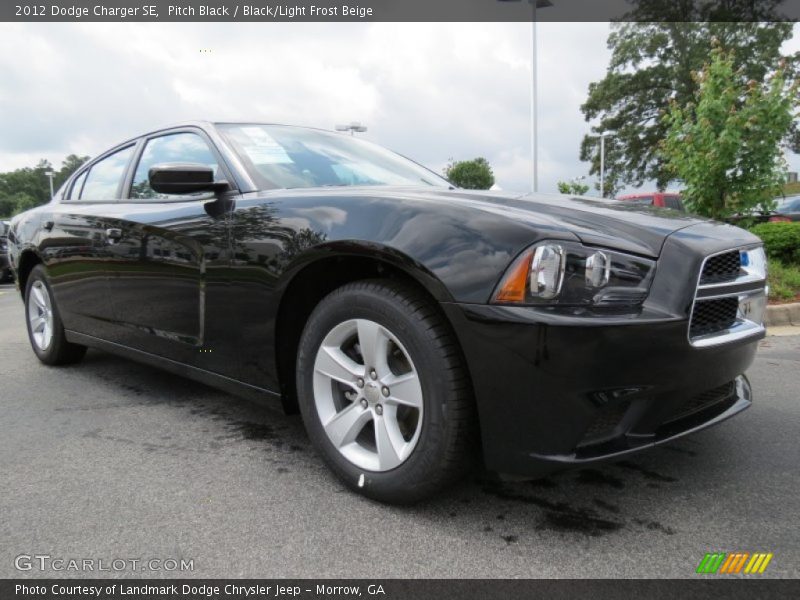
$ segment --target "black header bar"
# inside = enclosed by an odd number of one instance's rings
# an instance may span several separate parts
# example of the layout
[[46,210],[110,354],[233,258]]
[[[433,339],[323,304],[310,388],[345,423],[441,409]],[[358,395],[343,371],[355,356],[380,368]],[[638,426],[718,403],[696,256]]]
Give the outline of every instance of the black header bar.
[[529,22],[534,19],[543,22],[593,22],[626,21],[637,22],[660,21],[682,22],[703,21],[795,21],[800,19],[800,0],[534,0],[509,0],[352,0],[297,0],[284,2],[268,0],[211,0],[207,2],[180,0],[48,0],[40,1],[4,0],[0,4],[0,21],[51,22],[99,21],[104,22],[435,22]]
[[380,579],[362,580],[328,579],[271,580],[239,579],[222,580],[130,579],[34,579],[0,580],[0,597],[4,600],[353,600],[462,600],[498,598],[561,600],[639,598],[651,600],[689,598],[694,600],[726,598],[732,600],[757,598],[761,600],[798,597],[800,586],[799,580],[746,579],[709,576],[702,576],[691,580],[417,580]]

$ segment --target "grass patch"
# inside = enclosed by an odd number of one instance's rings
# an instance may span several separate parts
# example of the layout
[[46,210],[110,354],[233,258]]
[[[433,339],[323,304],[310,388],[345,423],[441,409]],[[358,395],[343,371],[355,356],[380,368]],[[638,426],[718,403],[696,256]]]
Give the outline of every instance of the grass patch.
[[785,302],[800,301],[800,266],[794,264],[786,265],[777,260],[769,260],[769,273],[768,277],[769,289],[769,302]]

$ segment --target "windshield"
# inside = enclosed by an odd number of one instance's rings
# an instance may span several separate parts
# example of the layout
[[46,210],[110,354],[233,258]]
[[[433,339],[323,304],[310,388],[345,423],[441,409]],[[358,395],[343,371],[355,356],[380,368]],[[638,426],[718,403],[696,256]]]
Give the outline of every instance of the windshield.
[[378,146],[347,135],[289,126],[245,124],[219,124],[218,129],[240,158],[259,189],[300,188],[327,186],[411,185],[445,187],[450,185],[446,180],[412,161]]

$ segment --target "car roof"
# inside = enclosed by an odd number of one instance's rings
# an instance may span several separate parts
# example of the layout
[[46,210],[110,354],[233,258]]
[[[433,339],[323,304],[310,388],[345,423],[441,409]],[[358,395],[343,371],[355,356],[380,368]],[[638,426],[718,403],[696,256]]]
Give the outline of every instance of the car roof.
[[650,197],[658,195],[663,196],[672,196],[679,197],[681,194],[678,192],[663,192],[653,191],[655,192],[650,192],[629,194],[621,195],[616,198],[621,200],[630,199],[634,199]]
[[[263,121],[259,120],[187,120],[158,127],[138,134],[128,138],[114,145],[111,149],[115,149],[135,141],[141,138],[169,130],[194,127],[205,130],[212,129],[219,125],[264,125],[280,127],[290,127],[313,130],[328,133],[337,133],[331,130],[315,127]],[[107,153],[107,150],[102,153],[97,155],[97,157]],[[96,158],[92,156],[92,161]]]

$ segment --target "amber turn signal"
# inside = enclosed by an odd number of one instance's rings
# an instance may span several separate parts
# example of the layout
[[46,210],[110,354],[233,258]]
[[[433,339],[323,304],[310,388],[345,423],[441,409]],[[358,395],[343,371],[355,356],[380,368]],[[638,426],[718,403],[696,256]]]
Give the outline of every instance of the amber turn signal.
[[531,262],[533,255],[533,249],[527,251],[519,257],[514,265],[507,273],[501,283],[494,297],[494,302],[513,302],[517,303],[525,301],[529,275],[531,268]]

